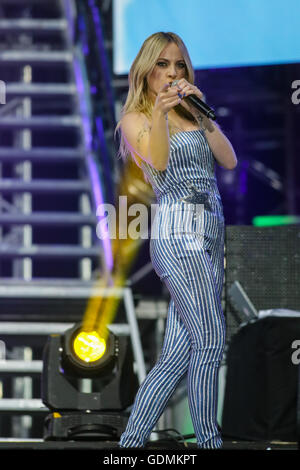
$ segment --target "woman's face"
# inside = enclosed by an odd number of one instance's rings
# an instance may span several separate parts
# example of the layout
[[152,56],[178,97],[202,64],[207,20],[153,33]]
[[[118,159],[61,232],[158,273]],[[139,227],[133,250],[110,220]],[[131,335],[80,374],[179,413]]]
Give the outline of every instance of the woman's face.
[[178,80],[186,77],[186,66],[181,51],[175,43],[170,43],[161,52],[153,70],[147,78],[149,94],[151,99],[155,102],[156,96],[159,91],[164,85],[168,83],[172,83],[174,80]]

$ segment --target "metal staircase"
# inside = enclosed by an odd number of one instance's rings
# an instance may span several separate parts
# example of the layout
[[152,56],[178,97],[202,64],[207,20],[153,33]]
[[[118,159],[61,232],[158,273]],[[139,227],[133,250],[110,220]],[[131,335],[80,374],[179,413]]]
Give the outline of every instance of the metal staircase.
[[[84,131],[74,68],[74,52],[67,14],[68,2],[43,0],[43,2],[14,0],[10,1],[2,0],[0,4],[1,11],[0,30],[0,78],[5,82],[6,104],[0,107],[0,190],[1,194],[0,207],[0,253],[1,257],[0,268],[1,284],[13,289],[13,279],[19,284],[33,281],[35,285],[67,282],[66,288],[70,287],[70,279],[76,285],[91,282],[100,265],[102,246],[95,236],[96,218],[94,191],[88,165]],[[51,270],[42,265],[52,260]],[[42,228],[43,239],[38,235]],[[68,241],[65,231],[71,234]]]
[[[82,97],[78,88],[78,71],[75,67],[75,50],[72,35],[72,8],[76,4],[67,0],[0,0],[0,81],[5,83],[5,104],[0,105],[0,366],[0,396],[2,420],[0,426],[0,436],[6,435],[17,438],[41,437],[41,428],[46,408],[42,406],[39,393],[39,375],[42,369],[41,354],[51,325],[55,325],[55,332],[64,331],[69,325],[82,319],[92,286],[106,268],[101,241],[96,236],[96,211],[100,187],[95,188],[95,175],[91,173],[91,166],[96,167],[95,156],[87,144],[86,125],[87,116],[82,115]],[[124,293],[125,311],[130,310],[131,320],[136,328],[131,291]],[[119,334],[132,334],[132,326],[115,325]],[[136,341],[134,347],[140,339],[135,328]],[[143,357],[138,356],[143,368]]]

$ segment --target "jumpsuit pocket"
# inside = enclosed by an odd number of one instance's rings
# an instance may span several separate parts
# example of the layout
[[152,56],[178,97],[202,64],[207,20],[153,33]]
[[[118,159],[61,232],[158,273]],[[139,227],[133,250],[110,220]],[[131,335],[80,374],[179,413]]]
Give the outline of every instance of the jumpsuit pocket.
[[171,208],[169,220],[169,231],[170,235],[187,235],[195,233],[196,208],[197,207],[193,204],[182,202],[178,202],[180,203],[173,204]]
[[172,223],[170,233],[171,242],[174,250],[175,246],[178,248],[174,251],[178,251],[179,246],[181,253],[198,251],[204,249],[205,219],[204,208],[188,203],[182,202],[174,208],[172,216]]

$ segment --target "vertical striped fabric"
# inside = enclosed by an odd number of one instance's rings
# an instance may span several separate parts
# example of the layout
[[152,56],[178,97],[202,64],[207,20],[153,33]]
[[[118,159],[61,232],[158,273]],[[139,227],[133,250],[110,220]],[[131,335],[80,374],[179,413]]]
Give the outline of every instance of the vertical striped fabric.
[[120,447],[144,447],[157,421],[161,415],[180,380],[187,374],[189,406],[198,446],[202,448],[219,448],[223,445],[216,421],[218,371],[225,344],[225,323],[221,305],[224,270],[224,225],[223,208],[214,173],[214,157],[208,145],[203,132],[199,130],[178,133],[171,137],[171,147],[169,163],[165,171],[159,172],[146,163],[143,165],[157,197],[158,207],[152,227],[150,245],[150,257],[156,273],[168,288],[170,295],[164,342],[160,357],[139,388],[127,426],[120,440]]

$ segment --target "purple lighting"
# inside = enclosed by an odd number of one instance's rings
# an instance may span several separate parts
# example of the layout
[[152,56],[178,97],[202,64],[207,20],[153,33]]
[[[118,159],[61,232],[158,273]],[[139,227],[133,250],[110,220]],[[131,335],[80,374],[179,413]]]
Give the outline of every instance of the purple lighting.
[[[88,157],[88,164],[90,172],[96,205],[97,208],[99,205],[103,204],[103,198],[101,190],[101,186],[98,171],[93,157],[90,154]],[[111,246],[109,237],[106,236],[107,234],[102,227],[99,223],[99,227],[101,226],[101,233],[102,237],[101,237],[103,245],[104,250],[104,254],[106,262],[106,265],[111,272],[113,265],[113,260]],[[97,217],[100,222],[101,217]]]
[[[104,203],[99,175],[93,156],[92,145],[92,140],[93,142],[90,120],[91,113],[89,107],[89,98],[86,94],[86,88],[84,85],[84,79],[78,58],[74,56],[74,72],[79,98],[79,103],[83,129],[83,135],[85,143],[85,147],[87,156],[87,162],[92,185],[94,200],[96,207]],[[104,256],[107,268],[111,270],[113,266],[113,260],[111,247],[109,238],[106,237],[104,231],[102,230],[101,238],[103,246]],[[99,221],[102,219],[99,216]],[[101,224],[99,224],[100,228]]]
[[247,192],[247,175],[248,171],[249,163],[248,161],[244,160],[242,163],[239,176],[239,182],[240,182],[239,186],[239,190],[241,194],[245,195]]

